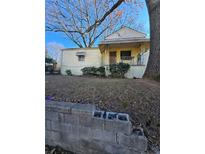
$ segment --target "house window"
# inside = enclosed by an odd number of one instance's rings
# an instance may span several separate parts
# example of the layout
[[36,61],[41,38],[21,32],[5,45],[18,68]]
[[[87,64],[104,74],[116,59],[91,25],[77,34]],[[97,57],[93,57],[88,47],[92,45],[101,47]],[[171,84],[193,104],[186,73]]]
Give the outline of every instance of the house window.
[[78,61],[85,61],[85,58],[86,52],[82,51],[80,51],[76,53],[76,56],[78,56]]
[[130,50],[128,51],[121,51],[121,60],[131,60],[132,59],[131,55],[131,51]]
[[85,61],[85,55],[78,55],[78,61]]

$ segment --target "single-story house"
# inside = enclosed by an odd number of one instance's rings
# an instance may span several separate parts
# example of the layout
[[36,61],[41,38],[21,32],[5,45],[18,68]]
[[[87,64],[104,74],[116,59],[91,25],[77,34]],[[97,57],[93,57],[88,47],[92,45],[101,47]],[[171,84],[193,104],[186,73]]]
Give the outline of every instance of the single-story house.
[[104,66],[106,69],[106,75],[109,75],[109,65],[112,64],[121,62],[125,63],[129,63],[131,67],[125,75],[127,78],[131,78],[135,77],[138,78],[142,78],[146,68],[148,60],[150,47],[150,41],[148,37],[147,39],[145,34],[132,29],[127,27],[124,27],[119,30],[106,37],[103,41],[100,42],[98,48],[70,48],[62,50],[61,63],[61,73],[64,74],[67,69],[71,70],[72,74],[77,75],[82,75],[81,69],[85,67],[96,66],[94,67]]

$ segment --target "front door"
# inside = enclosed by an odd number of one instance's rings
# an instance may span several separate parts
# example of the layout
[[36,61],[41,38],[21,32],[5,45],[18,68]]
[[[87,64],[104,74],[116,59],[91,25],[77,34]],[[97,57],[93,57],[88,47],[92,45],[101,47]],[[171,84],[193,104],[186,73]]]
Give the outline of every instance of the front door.
[[109,64],[116,64],[116,51],[112,51],[110,52],[109,53]]

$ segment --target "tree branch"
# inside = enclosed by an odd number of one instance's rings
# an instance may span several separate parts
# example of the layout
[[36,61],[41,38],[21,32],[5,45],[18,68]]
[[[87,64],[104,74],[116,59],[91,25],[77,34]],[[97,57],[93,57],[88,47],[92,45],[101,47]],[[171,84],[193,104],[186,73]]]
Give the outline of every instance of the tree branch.
[[106,12],[100,20],[95,21],[95,23],[88,28],[85,32],[86,33],[90,32],[95,26],[99,26],[105,19],[108,15],[112,13],[116,8],[122,4],[123,1],[124,3],[124,0],[118,0],[118,2],[114,4],[110,10]]

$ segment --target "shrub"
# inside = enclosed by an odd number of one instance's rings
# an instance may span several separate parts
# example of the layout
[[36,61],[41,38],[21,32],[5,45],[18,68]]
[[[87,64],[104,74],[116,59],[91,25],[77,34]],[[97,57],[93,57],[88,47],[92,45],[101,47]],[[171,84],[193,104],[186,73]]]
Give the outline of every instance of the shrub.
[[66,74],[69,76],[73,75],[72,74],[71,70],[66,70]]
[[57,64],[55,60],[51,58],[45,58],[45,72],[53,73],[54,70],[56,65]]
[[83,73],[83,75],[87,75],[98,76],[105,76],[105,68],[101,66],[101,67],[98,68],[94,67],[85,67],[82,69],[81,70]]
[[109,68],[110,72],[112,77],[117,77],[124,78],[125,73],[127,73],[128,69],[129,71],[130,65],[129,64],[123,63],[120,63],[116,64],[111,64]]
[[47,72],[52,73],[54,69],[53,66],[54,65],[45,65],[45,72]]
[[81,70],[83,73],[83,75],[94,75],[96,71],[95,72],[95,67],[85,67],[82,69]]
[[100,76],[105,76],[105,67],[101,66],[102,67],[97,68],[97,75]]

